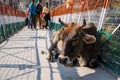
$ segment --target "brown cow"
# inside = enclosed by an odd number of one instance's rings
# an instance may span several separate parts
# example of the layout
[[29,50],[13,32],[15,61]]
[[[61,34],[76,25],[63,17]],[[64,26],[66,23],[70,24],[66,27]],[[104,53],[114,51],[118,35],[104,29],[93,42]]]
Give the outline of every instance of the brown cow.
[[60,63],[65,65],[66,66],[72,66],[74,61],[76,61],[77,58],[81,67],[82,66],[96,67],[97,57],[97,55],[99,51],[99,40],[96,27],[95,26],[93,23],[88,23],[87,26],[85,21],[84,19],[83,25],[81,25],[77,23],[71,23],[67,24],[63,22],[59,19],[59,21],[63,26],[64,24],[64,29],[62,29],[56,32],[56,33],[52,39],[52,43],[47,53],[49,54],[48,56],[48,60],[51,60],[52,58],[52,51],[57,51],[57,54],[59,54],[59,58],[58,58]]

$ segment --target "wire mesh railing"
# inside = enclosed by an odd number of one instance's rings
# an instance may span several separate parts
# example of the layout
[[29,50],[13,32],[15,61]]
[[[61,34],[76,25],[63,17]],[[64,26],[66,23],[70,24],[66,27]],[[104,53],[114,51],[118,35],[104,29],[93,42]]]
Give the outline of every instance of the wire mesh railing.
[[19,11],[16,9],[12,7],[11,6],[1,2],[0,0],[0,43],[5,40],[12,35],[22,28],[24,26],[25,14],[24,12]]

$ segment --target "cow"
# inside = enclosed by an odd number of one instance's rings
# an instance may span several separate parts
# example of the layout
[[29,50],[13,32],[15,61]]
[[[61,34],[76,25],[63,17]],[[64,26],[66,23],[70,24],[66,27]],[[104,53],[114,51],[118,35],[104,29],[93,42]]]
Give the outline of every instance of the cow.
[[58,59],[60,63],[66,66],[73,66],[73,63],[77,61],[75,60],[79,60],[77,62],[79,63],[81,67],[86,66],[93,68],[97,66],[97,56],[99,52],[99,48],[100,40],[98,36],[97,29],[93,22],[85,24],[87,23],[86,22],[85,20],[84,20],[82,25],[81,25],[77,23],[71,22],[73,23],[65,23],[59,19],[59,22],[65,27],[62,29],[58,30],[55,34],[52,39],[50,48],[49,49],[46,53],[48,53],[48,55],[47,59],[51,61],[52,59],[52,55],[53,57],[52,51],[55,51],[57,56],[56,55],[56,59],[58,55]]

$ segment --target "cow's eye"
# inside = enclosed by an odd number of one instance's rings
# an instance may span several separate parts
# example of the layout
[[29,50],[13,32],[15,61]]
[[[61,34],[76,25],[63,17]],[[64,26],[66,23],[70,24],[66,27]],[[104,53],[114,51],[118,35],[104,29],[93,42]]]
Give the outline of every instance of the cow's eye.
[[72,45],[73,47],[77,47],[79,43],[79,39],[80,38],[76,37],[72,39]]

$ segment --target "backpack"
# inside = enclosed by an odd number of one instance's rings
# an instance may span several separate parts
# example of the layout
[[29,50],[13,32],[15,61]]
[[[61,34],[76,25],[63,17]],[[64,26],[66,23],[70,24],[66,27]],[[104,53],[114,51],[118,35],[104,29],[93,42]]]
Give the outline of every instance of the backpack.
[[42,12],[42,6],[40,5],[36,5],[36,12],[37,14],[41,14]]

